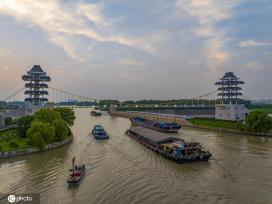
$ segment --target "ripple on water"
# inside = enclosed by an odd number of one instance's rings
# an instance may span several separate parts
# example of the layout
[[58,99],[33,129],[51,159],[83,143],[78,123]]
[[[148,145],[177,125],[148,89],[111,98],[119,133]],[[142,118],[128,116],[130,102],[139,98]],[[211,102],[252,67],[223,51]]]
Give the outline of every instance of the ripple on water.
[[[272,139],[247,138],[235,135],[220,134],[213,132],[187,128],[183,128],[176,136],[189,140],[193,138],[201,143],[212,152],[214,159],[207,163],[185,164],[177,164],[158,155],[124,134],[129,127],[130,123],[128,119],[110,117],[106,115],[99,117],[90,117],[89,109],[76,109],[77,119],[73,128],[74,139],[72,143],[62,148],[38,154],[31,155],[15,159],[3,160],[0,166],[1,192],[41,192],[41,204],[48,203],[74,203],[116,203],[120,204],[135,203],[149,204],[154,203],[236,203],[268,203],[272,200],[271,187],[272,179],[271,174],[272,162],[270,162],[272,154]],[[86,164],[87,172],[80,186],[72,188],[68,188],[66,181],[73,156],[77,158],[77,162],[82,162]],[[102,124],[110,135],[110,139],[105,141],[97,141],[89,134],[93,125],[98,123]]]

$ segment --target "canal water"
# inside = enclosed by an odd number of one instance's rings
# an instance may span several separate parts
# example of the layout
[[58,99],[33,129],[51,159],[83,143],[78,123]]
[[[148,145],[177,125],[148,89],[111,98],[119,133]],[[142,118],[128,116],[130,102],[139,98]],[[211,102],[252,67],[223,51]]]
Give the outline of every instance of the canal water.
[[[267,204],[272,202],[272,138],[250,137],[220,133],[195,129],[183,128],[177,136],[189,140],[194,139],[202,143],[213,155],[213,159],[206,163],[178,164],[161,157],[125,135],[125,131],[130,127],[129,119],[108,116],[105,112],[102,117],[91,117],[88,109],[75,109],[77,118],[73,127],[74,139],[72,143],[57,149],[42,153],[9,159],[0,160],[0,193],[40,193],[41,203],[56,204],[60,203],[75,204],[79,203],[110,204],[127,204],[140,203],[148,204],[155,203],[159,204],[180,203],[253,203]],[[73,156],[86,164],[88,172],[79,187],[68,188],[66,181]],[[102,124],[110,135],[110,139],[106,141],[97,141],[89,134],[93,125],[98,123]]]

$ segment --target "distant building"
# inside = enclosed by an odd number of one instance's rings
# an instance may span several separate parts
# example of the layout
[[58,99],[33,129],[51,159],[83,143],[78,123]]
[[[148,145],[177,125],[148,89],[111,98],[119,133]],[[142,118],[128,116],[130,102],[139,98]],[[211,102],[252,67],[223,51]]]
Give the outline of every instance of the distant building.
[[51,80],[49,76],[47,76],[46,72],[43,71],[40,65],[34,65],[32,69],[31,70],[27,72],[27,74],[22,76],[22,79],[27,82],[25,85],[26,89],[25,94],[26,96],[25,101],[30,103],[33,106],[43,106],[48,100],[46,96],[48,95],[48,91],[45,90],[48,88],[47,82],[50,82]]
[[221,100],[221,104],[216,106],[215,113],[215,119],[237,121],[244,120],[246,116],[249,112],[247,108],[246,108],[244,104],[240,104],[242,94],[241,89],[242,91],[241,85],[245,83],[242,81],[236,76],[235,76],[233,72],[227,72],[219,81],[214,84],[220,86],[217,90],[219,91],[218,96],[220,96]]
[[117,106],[114,104],[110,104],[109,111],[110,113],[113,112],[117,111]]

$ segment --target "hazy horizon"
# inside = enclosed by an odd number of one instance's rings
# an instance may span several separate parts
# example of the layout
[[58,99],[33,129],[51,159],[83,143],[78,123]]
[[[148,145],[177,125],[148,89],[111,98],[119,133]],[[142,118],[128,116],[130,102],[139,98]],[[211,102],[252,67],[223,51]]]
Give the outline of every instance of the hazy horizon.
[[137,100],[144,99],[173,99],[192,98],[216,90],[215,82],[227,72],[233,72],[246,83],[242,88],[246,99],[272,99],[271,85],[272,65],[272,29],[271,18],[272,2],[268,0],[255,1],[251,0],[232,0],[226,1],[204,0],[165,0],[135,1],[130,0],[76,1],[52,0],[47,1],[15,0],[0,0],[0,100],[24,86],[21,76],[38,63],[51,78],[51,85],[83,96],[99,99]]

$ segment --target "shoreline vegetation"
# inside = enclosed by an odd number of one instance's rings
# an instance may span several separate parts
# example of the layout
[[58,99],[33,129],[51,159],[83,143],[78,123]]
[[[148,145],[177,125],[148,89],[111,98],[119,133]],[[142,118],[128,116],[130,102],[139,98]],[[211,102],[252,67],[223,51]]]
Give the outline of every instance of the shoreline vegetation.
[[[245,121],[231,121],[211,119],[206,118],[202,118],[180,119],[173,116],[166,116],[168,117],[160,116],[149,116],[149,120],[161,121],[166,122],[177,122],[177,123],[187,127],[198,128],[221,132],[232,133],[246,135],[259,136],[263,136],[272,137],[272,117],[269,117],[265,112],[259,111],[251,111],[247,117]],[[131,113],[123,111],[115,111],[110,113],[113,115],[127,118],[136,117],[145,117],[143,113],[139,113],[135,112]]]
[[219,131],[231,132],[248,135],[272,136],[272,118],[266,113],[262,111],[251,111],[249,115],[246,117],[245,121],[231,121],[201,118],[197,118],[189,119],[189,120],[195,127],[211,129]]
[[193,125],[200,126],[204,126],[212,128],[221,128],[228,129],[241,130],[240,127],[240,123],[235,121],[220,120],[205,118],[192,118],[187,120],[193,124]]
[[64,140],[50,144],[46,145],[45,150],[41,150],[40,148],[34,147],[30,147],[22,149],[23,148],[15,149],[11,151],[0,152],[0,159],[6,158],[17,157],[15,156],[20,156],[37,153],[44,152],[48,150],[54,149],[62,146],[71,142],[72,142],[73,138],[73,135],[68,136],[65,140]]
[[[73,124],[75,119],[74,110],[67,108],[60,108],[48,109],[44,108],[37,111],[33,116],[23,116],[17,120],[17,128],[13,128],[5,130],[0,132],[0,153],[16,151],[20,150],[24,150],[33,148],[42,151],[49,149],[48,145],[60,143],[68,138],[72,137],[72,133],[70,128]],[[37,152],[37,150],[34,151]]]

